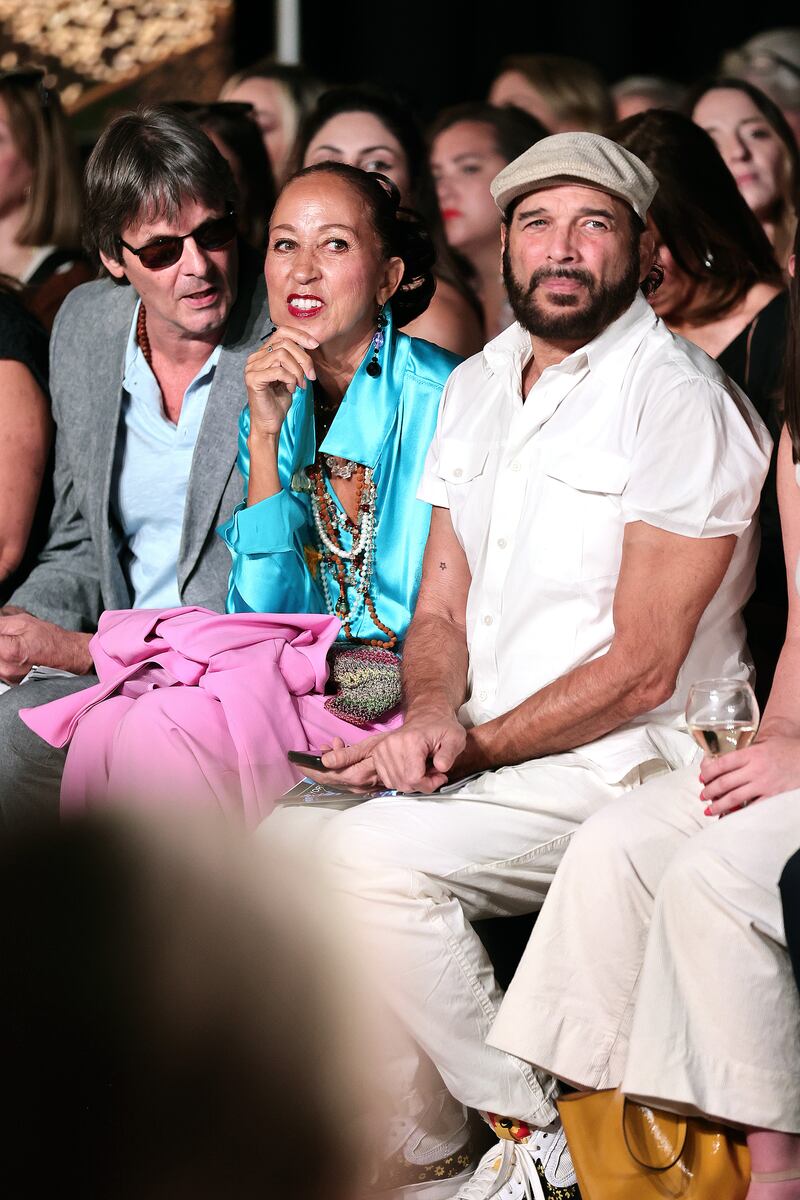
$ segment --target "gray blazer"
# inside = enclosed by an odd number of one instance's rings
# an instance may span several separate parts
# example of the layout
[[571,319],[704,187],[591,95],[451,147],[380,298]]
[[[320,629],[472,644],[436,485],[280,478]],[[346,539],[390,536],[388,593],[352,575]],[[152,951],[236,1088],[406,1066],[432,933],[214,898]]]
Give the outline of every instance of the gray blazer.
[[[69,295],[60,310],[52,333],[50,378],[56,433],[54,486],[55,504],[45,545],[32,571],[7,602],[71,630],[93,631],[103,609],[129,608],[133,602],[119,559],[120,537],[110,512],[112,474],[121,408],[125,352],[137,296],[133,289],[104,280],[81,285]],[[225,331],[221,353],[194,452],[185,505],[177,570],[181,603],[224,611],[230,562],[229,550],[214,531],[243,497],[242,481],[236,468],[238,419],[246,398],[243,375],[246,358],[257,347],[269,324],[265,287],[257,257],[247,251],[241,255],[238,295]]]

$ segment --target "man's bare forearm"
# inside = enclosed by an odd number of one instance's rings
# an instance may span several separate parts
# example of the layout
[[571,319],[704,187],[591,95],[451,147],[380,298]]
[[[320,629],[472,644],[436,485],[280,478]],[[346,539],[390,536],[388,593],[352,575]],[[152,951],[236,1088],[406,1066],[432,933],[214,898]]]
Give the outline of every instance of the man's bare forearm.
[[405,642],[402,669],[405,713],[427,707],[442,711],[455,712],[463,702],[466,692],[468,659],[465,630],[447,617],[438,614],[417,612],[412,622]]
[[672,695],[681,666],[691,646],[700,617],[719,586],[730,561],[736,539],[730,536],[706,540],[684,538],[635,521],[626,527],[621,568],[614,603],[615,636],[607,653],[564,674],[505,714],[471,730],[459,769],[470,770],[508,765],[573,749],[603,736],[663,704]]
[[609,654],[576,668],[539,691],[508,712],[469,731],[466,754],[471,769],[478,765],[488,768],[509,765],[569,750],[601,737],[663,702],[671,694],[673,682],[656,669],[639,672]]

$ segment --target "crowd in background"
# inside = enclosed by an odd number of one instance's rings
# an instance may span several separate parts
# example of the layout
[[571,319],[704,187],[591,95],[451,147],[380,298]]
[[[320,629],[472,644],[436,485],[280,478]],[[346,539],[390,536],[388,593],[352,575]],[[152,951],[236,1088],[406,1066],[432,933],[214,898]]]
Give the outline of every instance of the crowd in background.
[[[230,163],[239,194],[238,219],[240,235],[261,252],[277,187],[299,167],[331,159],[388,175],[399,187],[403,203],[422,214],[437,249],[437,289],[431,305],[407,331],[467,356],[506,327],[512,317],[497,264],[499,216],[487,186],[498,170],[544,134],[576,129],[612,132],[653,167],[661,183],[654,221],[665,278],[653,303],[672,329],[702,346],[744,387],[775,433],[785,319],[785,280],[796,221],[794,202],[800,158],[796,138],[800,122],[800,38],[791,30],[759,35],[721,64],[720,74],[691,88],[657,77],[633,76],[609,87],[595,68],[578,60],[547,54],[515,55],[501,63],[485,103],[465,102],[444,111],[424,130],[406,102],[371,85],[329,89],[302,68],[262,60],[229,78],[217,103],[203,104],[177,96],[173,102],[208,134]],[[80,163],[57,92],[45,85],[43,74],[33,68],[8,72],[0,82],[0,130],[3,170],[3,210],[0,219],[0,263],[5,296],[16,295],[47,332],[67,291],[97,273],[82,248]],[[45,398],[45,356],[38,325],[26,320],[13,300],[6,300],[3,340],[31,342],[26,369],[2,361],[25,405],[7,402],[4,477],[8,482],[0,525],[0,596],[9,594],[44,533],[48,500],[47,455],[52,433]],[[765,698],[783,636],[785,585],[774,489],[765,497],[765,545],[750,631],[754,654],[765,648],[759,676],[760,697]],[[708,132],[737,186],[735,191],[698,128]]]

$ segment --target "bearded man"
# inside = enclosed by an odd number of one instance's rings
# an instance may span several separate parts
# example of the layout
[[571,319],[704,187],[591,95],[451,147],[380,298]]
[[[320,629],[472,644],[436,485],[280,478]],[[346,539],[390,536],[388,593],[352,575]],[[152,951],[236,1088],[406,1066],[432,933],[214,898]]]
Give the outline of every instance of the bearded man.
[[459,1104],[485,1112],[509,1150],[489,1157],[473,1179],[430,1194],[512,1198],[575,1195],[575,1179],[554,1104],[555,1083],[519,1058],[485,1043],[502,997],[473,920],[538,910],[573,833],[590,815],[650,777],[688,765],[697,750],[681,719],[688,687],[696,678],[748,674],[741,608],[752,589],[756,547],[753,520],[769,458],[769,436],[749,403],[711,359],[667,330],[639,291],[652,270],[654,245],[644,222],[657,182],[642,161],[604,137],[571,132],[542,140],[496,176],[491,191],[503,215],[503,271],[517,322],[456,370],[447,385],[419,496],[435,505],[418,604],[403,654],[405,722],[400,730],[325,754],[326,779],[359,791],[380,786],[398,791],[335,814],[288,809],[277,818],[274,828],[324,826],[323,846],[372,956],[382,957],[387,996],[409,1041],[392,1081],[403,1118],[395,1127],[393,1153],[426,1171],[440,1151],[458,1147],[457,1119],[442,1096],[442,1082]]

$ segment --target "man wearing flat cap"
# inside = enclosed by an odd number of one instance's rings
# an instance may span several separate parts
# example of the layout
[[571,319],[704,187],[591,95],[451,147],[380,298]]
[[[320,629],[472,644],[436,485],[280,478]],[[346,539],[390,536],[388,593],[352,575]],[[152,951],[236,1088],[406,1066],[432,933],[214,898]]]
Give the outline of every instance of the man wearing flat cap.
[[[572,1197],[576,1181],[556,1115],[554,1080],[486,1041],[503,997],[472,921],[538,910],[572,835],[588,817],[649,778],[690,765],[697,751],[682,719],[688,686],[698,678],[749,674],[740,611],[752,588],[756,547],[754,517],[769,458],[770,438],[748,401],[705,353],[670,333],[642,296],[654,258],[645,216],[658,184],[648,168],[629,152],[597,134],[566,133],[542,140],[497,175],[491,191],[503,215],[501,266],[517,322],[456,370],[448,383],[419,496],[434,507],[418,605],[404,651],[405,723],[401,730],[326,754],[327,777],[357,790],[382,786],[398,791],[338,813],[326,824],[325,849],[375,956],[383,959],[388,996],[409,1038],[402,1091],[409,1146],[430,1146],[435,1119],[443,1129],[446,1105],[419,1092],[432,1062],[452,1098],[483,1113],[503,1138],[504,1153],[490,1155],[463,1191],[469,1198]],[[603,905],[586,878],[587,902]]]

